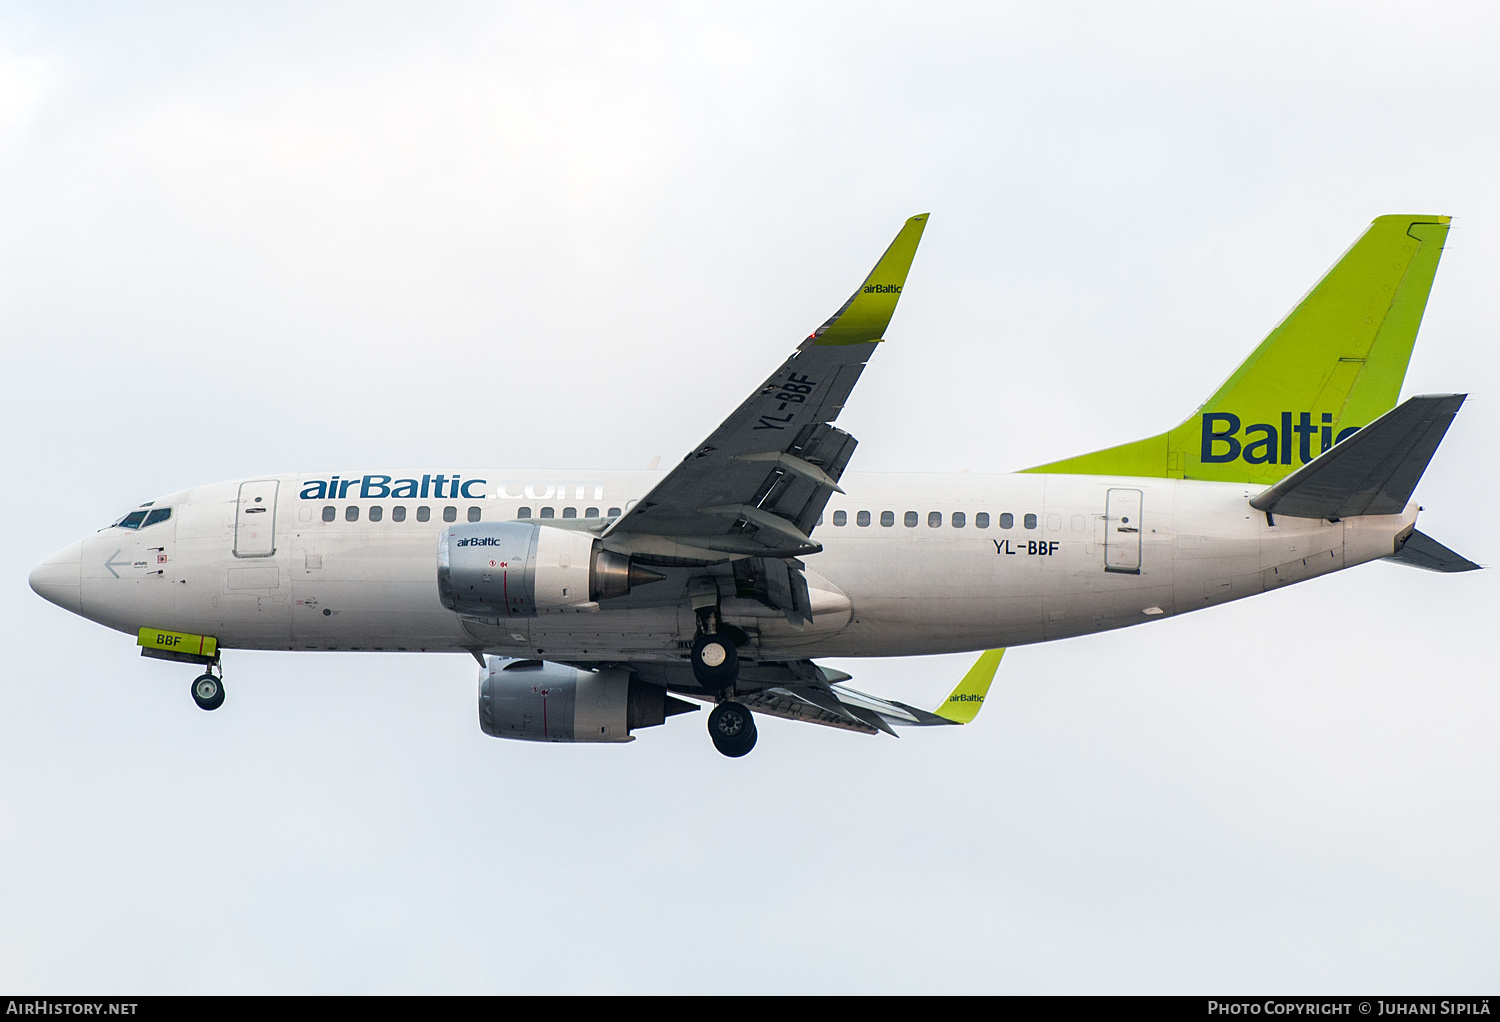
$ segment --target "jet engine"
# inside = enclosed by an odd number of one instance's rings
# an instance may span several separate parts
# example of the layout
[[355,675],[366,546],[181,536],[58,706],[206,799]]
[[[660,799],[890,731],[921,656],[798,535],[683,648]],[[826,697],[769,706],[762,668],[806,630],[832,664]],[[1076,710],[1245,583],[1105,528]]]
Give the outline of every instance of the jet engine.
[[627,742],[634,730],[662,724],[668,716],[698,709],[696,705],[669,696],[664,688],[634,679],[627,668],[603,668],[592,671],[536,660],[510,660],[489,656],[480,674],[478,699],[480,727],[489,736],[535,741],[566,742]]
[[515,521],[469,523],[447,527],[440,534],[437,577],[440,599],[447,608],[472,616],[530,617],[553,611],[584,608],[599,600],[623,597],[633,588],[665,577],[633,563],[628,556],[608,551],[588,532]]

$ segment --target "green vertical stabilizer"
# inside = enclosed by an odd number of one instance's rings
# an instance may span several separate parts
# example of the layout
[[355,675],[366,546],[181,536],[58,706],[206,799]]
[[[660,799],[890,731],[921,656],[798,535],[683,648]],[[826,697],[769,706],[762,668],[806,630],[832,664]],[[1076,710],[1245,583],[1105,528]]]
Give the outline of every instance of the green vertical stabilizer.
[[1449,216],[1380,216],[1223,385],[1186,421],[1164,434],[1026,470],[1030,472],[1184,478],[1271,485],[1342,438],[1395,407],[1449,227]]

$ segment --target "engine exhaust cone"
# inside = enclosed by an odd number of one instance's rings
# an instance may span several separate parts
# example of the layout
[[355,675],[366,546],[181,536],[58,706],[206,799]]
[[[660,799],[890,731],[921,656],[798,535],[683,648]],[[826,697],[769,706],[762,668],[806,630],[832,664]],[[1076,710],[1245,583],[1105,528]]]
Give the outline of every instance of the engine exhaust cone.
[[666,576],[660,573],[632,562],[628,570],[628,578],[629,584],[632,588],[638,586],[647,584],[664,579]]
[[666,576],[649,569],[636,565],[628,555],[613,552],[601,549],[596,542],[591,569],[590,592],[594,600],[618,598],[628,595],[633,587],[661,580]]

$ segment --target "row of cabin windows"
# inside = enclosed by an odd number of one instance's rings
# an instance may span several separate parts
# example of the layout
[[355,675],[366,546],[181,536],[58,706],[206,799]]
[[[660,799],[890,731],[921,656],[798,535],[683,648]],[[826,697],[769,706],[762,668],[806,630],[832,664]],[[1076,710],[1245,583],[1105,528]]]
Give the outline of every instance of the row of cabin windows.
[[[359,521],[361,512],[359,505],[350,505],[345,508],[344,519],[349,522]],[[380,505],[372,505],[368,510],[368,519],[373,522],[381,522],[384,517],[384,508]],[[404,522],[407,517],[407,507],[400,505],[391,508],[391,519],[396,522]],[[419,522],[428,522],[431,518],[431,507],[419,505],[416,509],[415,519]],[[321,516],[323,522],[333,522],[337,516],[337,508],[332,505],[324,505]],[[442,519],[446,522],[453,522],[457,520],[457,509],[454,505],[443,508]],[[480,520],[480,508],[476,506],[468,508],[467,517],[471,522]]]
[[[350,505],[345,508],[344,519],[349,522],[359,521],[361,513],[359,505]],[[384,517],[383,505],[372,505],[368,510],[368,520],[379,523]],[[391,508],[391,518],[395,523],[407,520],[407,507],[398,505]],[[333,505],[324,505],[321,516],[323,522],[334,522],[337,516],[337,508]],[[445,506],[442,511],[442,521],[454,523],[457,519],[458,509],[454,506]],[[431,509],[427,506],[417,506],[415,516],[417,522],[428,522],[431,518]],[[481,520],[481,507],[471,505],[467,510],[467,522],[477,522]],[[578,517],[578,508],[565,506],[561,518],[573,519]],[[541,507],[539,517],[543,519],[556,518],[554,507]],[[585,508],[584,518],[600,518],[599,509],[595,507]],[[524,519],[532,517],[532,509],[528,507],[518,508],[517,517]],[[612,518],[621,515],[621,508],[610,507],[607,515]]]
[[[973,515],[973,526],[978,529],[988,529],[992,523],[989,512],[978,512]],[[965,528],[969,524],[966,512],[956,511],[948,517],[952,528]],[[1015,517],[1011,512],[998,514],[997,526],[1004,531],[1015,527]],[[916,528],[920,523],[921,517],[918,511],[906,511],[902,520],[906,528]],[[860,527],[869,527],[872,523],[872,512],[862,510],[855,513],[855,524]],[[931,528],[943,527],[944,512],[932,511],[927,514],[927,525]],[[138,515],[145,519],[145,512],[134,512],[119,524],[127,528],[140,528]],[[370,522],[381,522],[385,516],[382,505],[372,505],[367,512]],[[391,521],[402,522],[407,519],[407,507],[398,505],[391,508]],[[1038,524],[1037,514],[1027,512],[1022,519],[1022,528],[1035,531]],[[838,510],[833,513],[832,521],[835,528],[848,525],[848,511]],[[881,511],[879,517],[880,526],[889,528],[895,526],[895,512]],[[348,505],[345,509],[344,519],[349,522],[359,521],[360,505]],[[333,522],[338,515],[335,505],[324,505],[321,517],[324,522]],[[432,516],[429,506],[418,506],[415,515],[417,522],[428,522]],[[456,522],[458,509],[451,505],[443,508],[442,521]],[[467,510],[467,521],[474,522],[481,521],[481,508],[471,505]],[[555,508],[549,506],[540,508],[538,517],[542,519],[556,518]],[[561,518],[573,519],[578,517],[578,508],[565,506]],[[532,518],[532,508],[522,507],[517,510],[517,519]],[[600,518],[599,507],[587,507],[583,518]],[[169,516],[171,509],[158,509],[153,515],[164,513],[160,519],[148,520],[145,524],[152,524]],[[619,507],[610,507],[608,517],[617,517],[622,513]],[[126,524],[131,519],[136,519],[136,524]]]
[[[579,517],[577,507],[564,507],[560,516],[565,519],[573,519]],[[550,519],[556,517],[554,507],[542,507],[539,511],[539,518]],[[600,517],[600,509],[596,507],[589,507],[584,509],[583,517],[587,519]],[[520,507],[516,516],[523,519],[532,517],[532,509],[528,507]],[[615,518],[621,516],[621,509],[617,507],[609,507],[606,517]]]
[[[979,512],[973,515],[973,526],[979,529],[990,528],[992,516],[987,512]],[[965,528],[968,524],[968,517],[964,511],[952,512],[949,520],[953,528]],[[998,516],[998,527],[1006,531],[1015,527],[1015,516],[1007,511]],[[910,529],[919,526],[921,517],[918,511],[906,511],[902,523]],[[930,511],[927,516],[927,525],[932,528],[940,528],[944,523],[944,514],[939,511]],[[872,513],[862,510],[855,513],[855,524],[860,527],[869,527],[872,523]],[[832,521],[835,528],[848,525],[848,511],[838,510],[833,513]],[[878,521],[882,527],[893,527],[895,523],[895,513],[891,511],[881,511]],[[1038,519],[1036,513],[1027,513],[1022,517],[1023,529],[1032,530],[1037,529]]]

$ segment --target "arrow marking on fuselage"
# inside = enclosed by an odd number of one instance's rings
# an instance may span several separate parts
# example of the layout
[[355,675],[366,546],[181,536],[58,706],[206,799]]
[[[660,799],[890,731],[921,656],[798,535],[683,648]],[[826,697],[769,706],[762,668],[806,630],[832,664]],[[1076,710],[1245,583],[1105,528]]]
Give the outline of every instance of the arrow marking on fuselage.
[[121,578],[115,568],[123,566],[130,566],[132,561],[116,562],[115,558],[121,553],[123,548],[116,550],[105,563],[104,565],[116,579]]

